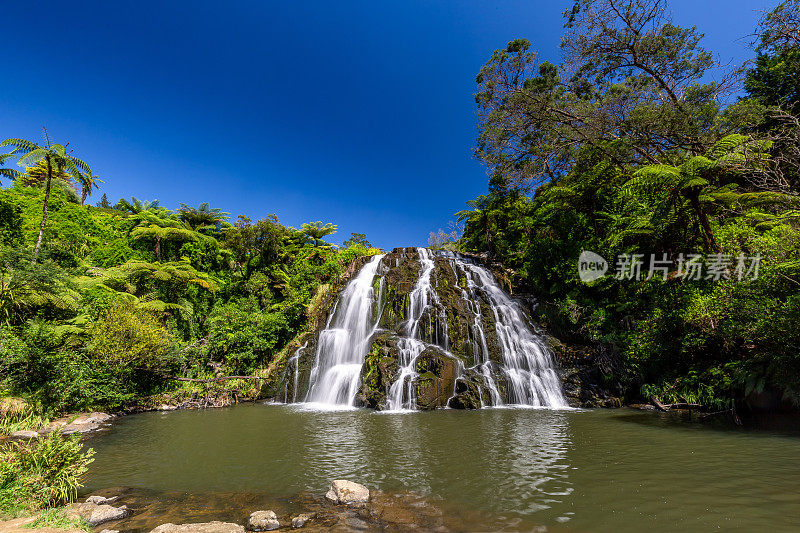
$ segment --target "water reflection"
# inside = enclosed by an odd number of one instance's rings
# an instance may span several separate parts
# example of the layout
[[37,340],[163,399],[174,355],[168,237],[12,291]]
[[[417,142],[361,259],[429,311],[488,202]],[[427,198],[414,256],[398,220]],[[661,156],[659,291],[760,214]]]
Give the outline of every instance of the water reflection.
[[524,529],[543,524],[579,530],[608,531],[620,528],[693,529],[732,526],[754,529],[768,522],[774,531],[798,528],[796,509],[800,509],[798,439],[753,433],[710,431],[688,425],[629,423],[630,412],[487,409],[475,412],[444,410],[424,413],[382,414],[366,411],[316,412],[296,407],[252,405],[219,410],[143,414],[120,419],[110,433],[96,437],[89,443],[98,451],[87,482],[87,491],[114,486],[129,486],[164,491],[246,491],[288,498],[304,490],[323,495],[331,479],[349,478],[386,491],[406,490],[443,499],[452,506],[490,512],[503,527]]

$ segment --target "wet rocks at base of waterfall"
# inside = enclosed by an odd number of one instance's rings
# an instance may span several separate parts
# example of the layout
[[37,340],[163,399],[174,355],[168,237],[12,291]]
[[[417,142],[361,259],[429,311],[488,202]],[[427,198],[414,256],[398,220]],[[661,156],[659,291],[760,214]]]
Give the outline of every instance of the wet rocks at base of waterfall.
[[275,512],[271,510],[263,510],[251,513],[247,521],[247,529],[250,531],[270,531],[282,527]]
[[449,398],[447,406],[453,409],[479,409],[488,403],[491,395],[484,384],[482,376],[476,371],[471,369],[466,371],[464,376],[460,377],[456,380],[453,397]]
[[347,480],[334,480],[325,496],[328,500],[336,504],[352,505],[357,504],[363,504],[368,502],[370,497],[370,492],[368,488],[363,485]]
[[417,405],[419,409],[426,410],[447,407],[448,403],[454,392],[461,364],[458,359],[435,348],[431,347],[423,351],[417,359],[417,371],[419,375],[416,382],[417,398]]

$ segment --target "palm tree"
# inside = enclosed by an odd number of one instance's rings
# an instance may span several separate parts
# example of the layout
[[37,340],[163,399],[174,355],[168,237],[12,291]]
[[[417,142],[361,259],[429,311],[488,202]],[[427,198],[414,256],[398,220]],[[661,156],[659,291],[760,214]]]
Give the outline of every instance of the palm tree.
[[121,198],[113,208],[122,211],[127,211],[135,215],[144,211],[161,209],[158,199],[151,202],[146,201],[144,202],[132,196],[130,201]]
[[211,227],[215,227],[229,217],[230,213],[222,212],[220,208],[211,208],[209,203],[203,202],[197,208],[181,203],[178,211],[180,220],[184,221],[191,230],[198,231]]
[[89,172],[79,175],[78,180],[82,187],[80,199],[80,204],[84,205],[87,196],[91,196],[92,189],[95,188],[95,189],[99,188],[99,183],[105,182],[98,177]]
[[161,208],[157,209],[148,209],[140,212],[132,217],[136,222],[130,233],[131,237],[135,240],[152,240],[154,244],[154,251],[159,262],[162,262],[162,242],[186,241],[195,241],[201,238],[210,238],[186,228],[184,223],[178,220],[166,209]]
[[483,233],[487,250],[491,251],[492,246],[490,217],[491,213],[490,204],[490,198],[485,195],[481,195],[475,199],[467,201],[466,204],[473,209],[469,210],[462,210],[455,213],[458,222],[465,222],[466,226],[473,226]]
[[24,139],[10,138],[0,143],[0,147],[11,146],[15,147],[11,154],[21,154],[17,165],[24,166],[31,166],[43,160],[47,167],[47,176],[43,206],[43,214],[36,245],[34,250],[33,259],[35,263],[40,250],[47,221],[49,200],[52,180],[54,173],[63,171],[77,180],[83,171],[91,175],[91,170],[85,162],[69,154],[65,146],[60,144],[52,144],[45,129],[44,134],[44,146]]
[[331,223],[324,224],[320,221],[301,224],[302,229],[301,231],[313,241],[315,248],[321,244],[324,244],[323,237],[336,233],[338,226],[334,225]]
[[750,192],[740,193],[736,191],[737,185],[730,178],[763,167],[767,159],[767,145],[761,141],[751,141],[747,136],[734,134],[725,137],[719,141],[704,155],[692,157],[679,166],[660,164],[647,165],[637,170],[622,189],[631,193],[641,192],[664,196],[669,206],[676,212],[685,210],[692,214],[693,221],[699,227],[705,250],[718,253],[722,251],[713,231],[711,221],[714,212],[721,209],[746,208],[762,205],[786,203],[792,199],[786,195],[770,192]]
[[8,154],[0,154],[0,176],[8,178],[13,180],[19,177],[20,173],[14,169],[2,168],[7,160],[14,157],[13,152]]

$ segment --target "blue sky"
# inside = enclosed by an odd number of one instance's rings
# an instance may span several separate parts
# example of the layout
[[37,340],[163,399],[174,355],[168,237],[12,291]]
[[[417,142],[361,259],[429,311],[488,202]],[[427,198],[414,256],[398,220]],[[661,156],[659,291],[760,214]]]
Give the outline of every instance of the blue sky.
[[[122,196],[159,201],[169,208],[206,201],[223,210],[257,219],[274,212],[287,226],[317,220],[339,224],[339,233],[330,240],[341,243],[352,232],[364,232],[373,243],[384,248],[426,244],[428,233],[446,225],[465,202],[486,191],[487,174],[472,154],[475,138],[474,77],[493,50],[518,37],[527,37],[544,58],[557,62],[563,12],[572,1],[428,2],[411,1],[315,2],[238,1],[234,2],[114,2],[16,2],[3,5],[4,74],[0,86],[0,136],[39,139],[44,125],[57,142],[67,142],[106,182],[91,202],[106,192],[113,203]],[[678,25],[696,25],[707,34],[705,46],[736,65],[753,56],[743,37],[752,32],[759,11],[775,3],[759,0],[674,0],[672,5]]]

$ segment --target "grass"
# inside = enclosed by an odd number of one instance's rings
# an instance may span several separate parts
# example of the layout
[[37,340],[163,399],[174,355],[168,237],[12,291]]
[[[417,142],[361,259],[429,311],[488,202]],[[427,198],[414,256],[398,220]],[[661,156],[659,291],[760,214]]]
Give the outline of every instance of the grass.
[[48,527],[52,528],[69,529],[79,529],[90,533],[93,529],[83,519],[68,517],[63,508],[49,508],[40,513],[33,522],[23,527],[32,529]]
[[5,416],[0,419],[0,435],[8,435],[16,431],[29,430],[36,431],[45,427],[49,424],[49,419],[31,413],[26,415],[24,414],[12,416]]

